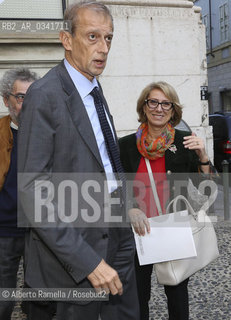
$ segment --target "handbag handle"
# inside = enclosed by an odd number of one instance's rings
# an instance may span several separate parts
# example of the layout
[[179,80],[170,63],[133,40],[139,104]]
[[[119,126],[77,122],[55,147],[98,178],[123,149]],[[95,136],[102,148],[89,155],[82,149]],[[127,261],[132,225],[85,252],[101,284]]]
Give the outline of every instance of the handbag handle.
[[161,206],[158,195],[155,182],[151,168],[150,162],[149,159],[145,158],[145,161],[149,176],[149,178],[150,180],[153,193],[157,208],[159,215],[163,215],[162,209]]
[[[159,215],[163,215],[162,209],[160,203],[157,191],[155,182],[151,168],[151,167],[149,159],[145,158],[145,162],[146,164],[153,193],[157,208]],[[184,201],[190,213],[194,218],[195,219],[197,219],[197,215],[188,200],[182,195],[179,195],[171,201],[170,202],[168,205],[166,209],[166,214],[169,214],[171,205],[173,205],[173,211],[176,212],[177,212],[177,202],[181,200],[182,201]]]
[[186,206],[187,206],[188,210],[196,220],[197,216],[197,212],[196,214],[195,212],[188,200],[182,195],[179,195],[171,201],[170,202],[167,207],[166,209],[166,213],[169,213],[171,205],[173,205],[173,211],[176,212],[177,212],[177,202],[181,200],[184,202],[185,202]]

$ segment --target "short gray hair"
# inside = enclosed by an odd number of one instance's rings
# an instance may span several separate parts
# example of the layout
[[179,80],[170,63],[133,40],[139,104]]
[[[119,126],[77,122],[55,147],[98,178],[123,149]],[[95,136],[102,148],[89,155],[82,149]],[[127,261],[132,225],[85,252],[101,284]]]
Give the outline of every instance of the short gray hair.
[[90,0],[84,0],[86,1],[81,1],[77,3],[75,3],[67,7],[64,14],[64,21],[66,21],[69,27],[69,33],[73,36],[75,33],[78,23],[78,10],[82,8],[86,8],[101,12],[110,17],[112,22],[112,27],[113,25],[113,18],[110,11],[107,6],[105,6],[102,2],[98,2]]
[[15,68],[17,69],[12,69],[5,72],[0,82],[0,94],[4,97],[8,97],[10,92],[13,90],[13,87],[16,80],[18,80],[26,82],[32,82],[40,78],[38,76],[35,72],[30,71],[28,68]]

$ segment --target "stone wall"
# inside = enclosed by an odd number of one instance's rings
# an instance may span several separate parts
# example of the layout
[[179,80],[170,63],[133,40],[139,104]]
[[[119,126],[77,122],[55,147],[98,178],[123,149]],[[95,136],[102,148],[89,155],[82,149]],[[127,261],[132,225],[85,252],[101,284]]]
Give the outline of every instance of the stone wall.
[[205,37],[205,31],[200,19],[200,9],[193,6],[192,1],[150,1],[115,1],[107,1],[113,14],[115,26],[115,32],[108,65],[100,79],[110,106],[111,106],[119,136],[130,133],[136,129],[138,125],[136,111],[136,101],[142,89],[149,83],[153,81],[163,80],[168,82],[174,86],[179,94],[181,102],[184,106],[183,117],[195,132],[205,138],[210,157],[212,158],[212,135],[211,130],[208,126],[208,106],[207,101],[200,101],[200,86],[207,86],[207,71]]

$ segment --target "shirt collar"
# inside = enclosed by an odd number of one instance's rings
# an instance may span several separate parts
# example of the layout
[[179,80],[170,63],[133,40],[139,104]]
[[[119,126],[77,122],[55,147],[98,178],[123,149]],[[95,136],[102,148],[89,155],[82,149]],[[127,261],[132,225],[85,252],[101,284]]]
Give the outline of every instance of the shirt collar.
[[94,77],[92,81],[89,80],[83,75],[73,67],[72,67],[66,59],[64,59],[64,64],[72,80],[82,99],[82,100],[87,96],[89,95],[92,90],[96,87],[98,87],[98,84],[96,78]]
[[12,121],[11,120],[10,127],[16,130],[18,130],[18,126]]

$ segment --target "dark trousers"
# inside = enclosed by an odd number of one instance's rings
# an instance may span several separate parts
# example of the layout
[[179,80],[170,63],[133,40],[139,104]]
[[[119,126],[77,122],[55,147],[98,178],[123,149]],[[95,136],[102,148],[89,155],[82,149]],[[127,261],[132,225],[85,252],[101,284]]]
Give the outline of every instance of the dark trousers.
[[[19,265],[20,260],[23,255],[24,249],[24,237],[1,237],[0,240],[0,288],[16,288],[17,278],[17,273]],[[9,320],[11,319],[11,315],[14,305],[14,301],[0,301],[0,319]]]
[[100,320],[139,320],[139,306],[137,292],[134,263],[134,258],[135,246],[133,234],[130,228],[111,228],[109,232],[109,237],[112,241],[109,240],[108,251],[108,257],[107,261],[118,273],[123,285],[123,295],[121,296],[116,295],[114,296],[110,295],[108,302],[101,302],[93,301],[86,305],[81,305],[66,303],[57,303],[57,320],[87,320],[85,319],[94,320],[98,320],[100,315]]
[[34,302],[30,301],[25,304],[25,312],[27,315],[27,320],[52,320],[54,315],[56,311],[56,303],[54,302]]
[[[184,281],[176,286],[164,286],[165,292],[167,299],[168,306],[169,320],[189,320],[188,290],[187,287],[189,278]],[[137,256],[135,256],[135,264],[137,284],[138,295],[140,308],[140,320],[149,320],[149,306],[148,304],[150,299],[151,287],[151,276],[153,268],[152,264],[148,265],[140,266]]]
[[[123,296],[110,296],[108,301],[95,301],[85,304],[70,303],[67,301],[61,302],[57,301],[56,320],[98,320],[100,315],[101,320],[139,320],[139,306],[137,292],[134,263],[134,258],[135,246],[133,234],[130,228],[111,228],[109,233],[108,257],[107,261],[118,273],[123,285]],[[52,320],[52,309],[50,309],[48,304],[47,306],[42,304],[30,303],[29,310],[27,311],[28,315],[28,320]]]

